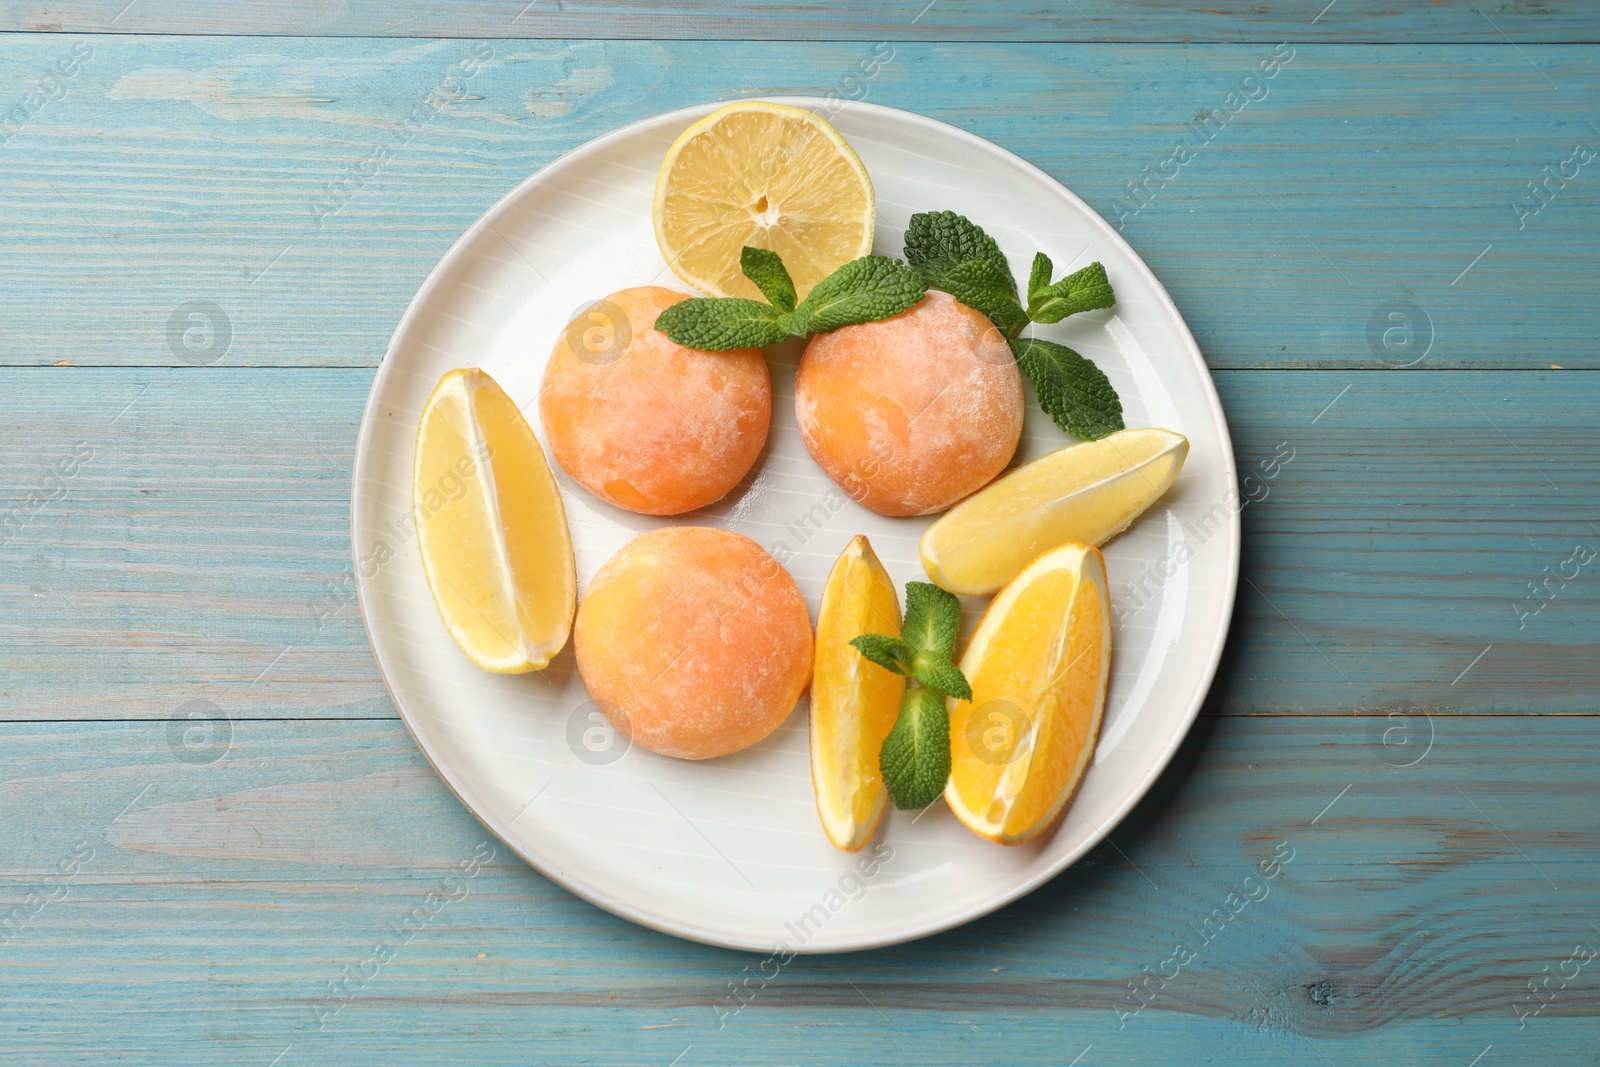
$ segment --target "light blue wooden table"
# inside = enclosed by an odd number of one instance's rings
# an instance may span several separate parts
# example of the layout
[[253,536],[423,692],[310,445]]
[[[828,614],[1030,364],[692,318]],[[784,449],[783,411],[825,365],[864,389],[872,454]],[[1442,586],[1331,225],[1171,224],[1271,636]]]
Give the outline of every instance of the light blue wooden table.
[[[0,11],[0,385],[4,395],[0,714],[0,1046],[5,1064],[1067,1064],[1591,1065],[1600,1060],[1600,692],[1600,299],[1600,11],[1592,0],[1145,0],[730,3],[726,0],[251,0],[21,0]],[[752,957],[682,942],[598,912],[512,859],[441,786],[396,718],[347,595],[349,482],[355,428],[374,369],[401,310],[451,240],[509,187],[565,150],[626,121],[701,100],[828,91],[925,112],[985,136],[1041,165],[1122,226],[1182,307],[1215,372],[1243,469],[1271,488],[1245,511],[1244,579],[1225,664],[1200,722],[1146,802],[1090,857],[1020,903],[953,933],[887,951],[794,961],[738,1015],[718,1021]],[[1272,891],[1183,966],[1171,951],[1278,841],[1294,852]],[[469,49],[493,52],[463,101],[416,110]],[[490,854],[462,896],[410,929],[402,924],[462,862]],[[1164,164],[1195,123],[1213,133],[1182,167]],[[1273,53],[1293,56],[1263,91],[1246,76]],[[376,943],[399,946],[386,965],[365,966]]]

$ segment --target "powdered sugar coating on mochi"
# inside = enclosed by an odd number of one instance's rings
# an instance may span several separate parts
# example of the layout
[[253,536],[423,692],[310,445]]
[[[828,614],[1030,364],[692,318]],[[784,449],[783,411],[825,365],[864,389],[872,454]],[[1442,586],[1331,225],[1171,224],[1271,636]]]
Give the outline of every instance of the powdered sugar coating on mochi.
[[796,419],[809,452],[833,481],[858,502],[881,515],[920,515],[944,510],[992,480],[1009,464],[1020,439],[1025,405],[1021,377],[1007,342],[986,316],[940,291],[930,291],[920,303],[890,319],[850,326],[813,338],[801,359],[796,382]]
[[769,554],[748,537],[721,529],[679,526],[655,529],[632,540],[599,569],[580,601],[574,635],[578,669],[591,696],[619,732],[650,751],[681,758],[700,759],[730,754],[762,740],[784,721],[811,680],[814,641],[806,605],[793,577]]
[[759,348],[713,353],[678,345],[653,327],[658,314],[687,296],[664,287],[646,286],[617,291],[593,306],[622,321],[607,324],[612,343],[627,342],[621,354],[606,349],[573,351],[574,339],[583,342],[584,329],[568,329],[558,338],[544,372],[539,401],[540,418],[553,456],[562,468],[596,497],[628,510],[651,515],[675,515],[712,504],[738,485],[760,456],[768,434],[771,411],[771,379]]

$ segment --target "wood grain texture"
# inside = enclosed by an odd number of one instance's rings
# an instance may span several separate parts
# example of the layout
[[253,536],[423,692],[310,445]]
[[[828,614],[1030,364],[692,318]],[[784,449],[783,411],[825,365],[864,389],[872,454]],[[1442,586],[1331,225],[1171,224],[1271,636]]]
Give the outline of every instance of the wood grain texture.
[[[1230,645],[1208,714],[1343,714],[1417,707],[1448,713],[1596,713],[1599,559],[1559,578],[1577,544],[1599,551],[1600,445],[1593,415],[1600,398],[1600,374],[1585,371],[1366,373],[1227,371],[1216,374],[1247,490],[1262,499],[1244,507],[1243,575]],[[209,699],[235,717],[389,716],[394,712],[377,674],[349,585],[348,510],[351,456],[370,371],[219,369],[19,368],[0,373],[7,427],[0,477],[10,534],[0,612],[7,668],[0,719],[163,718],[190,699]],[[70,477],[49,476],[74,456],[86,456]],[[1112,575],[1119,588],[1142,574]]]
[[[1599,950],[1595,565],[1556,579],[1578,544],[1600,548],[1597,194],[1594,165],[1529,191],[1600,134],[1595,49],[1599,29],[1590,0],[989,3],[793,3],[290,0],[86,0],[69,6],[29,0],[0,8],[0,366],[0,644],[0,952],[5,954],[0,1057],[9,1064],[766,1064],[1176,1063],[1590,1067],[1600,968],[1560,981],[1577,945]],[[644,931],[576,899],[510,857],[446,791],[395,720],[346,586],[350,453],[371,374],[409,297],[454,238],[517,180],[620,123],[708,99],[829,91],[929,114],[994,140],[1043,167],[1112,218],[1170,288],[1215,368],[1242,470],[1265,494],[1245,509],[1244,578],[1228,652],[1204,715],[1150,795],[1099,849],[1041,890],[990,918],[915,945],[785,965],[741,1012],[732,985],[763,973],[762,960]],[[1213,942],[1199,928],[1283,841],[1295,859]],[[1283,40],[1295,58],[1210,138],[1193,132]],[[458,99],[434,93],[476,41],[494,57]],[[1128,184],[1169,167],[1176,142],[1195,153],[1137,214]],[[410,937],[406,918],[465,885]],[[318,223],[316,200],[343,184],[340,210]],[[1201,951],[1163,983],[1180,938]],[[369,172],[374,147],[394,144],[394,160]],[[344,1008],[328,987],[356,975]],[[378,944],[395,958],[363,977]]]
[[[1600,796],[1588,754],[1600,740],[1595,718],[1441,720],[1434,748],[1409,768],[1386,764],[1356,719],[1204,720],[1151,795],[1099,850],[1025,900],[960,930],[891,950],[792,961],[734,1015],[728,985],[760,971],[762,957],[697,946],[627,924],[571,896],[512,858],[453,801],[396,722],[238,722],[211,763],[177,761],[163,723],[11,724],[0,727],[0,809],[10,830],[0,861],[0,919],[8,920],[6,1062],[253,1063],[353,1063],[638,1064],[940,1064],[1067,1062],[1142,1065],[1168,1060],[1246,1064],[1391,1062],[1462,1067],[1491,1042],[1502,1062],[1588,1065],[1600,987],[1592,965],[1519,1030],[1528,983],[1556,970],[1577,944],[1600,945],[1592,925]],[[1128,983],[1160,969],[1180,938],[1197,953],[1135,1016]],[[1231,892],[1259,896],[1206,943],[1197,930]],[[408,938],[395,931],[434,892],[451,897]],[[1273,853],[1288,858],[1264,895],[1244,883]],[[378,944],[393,950],[390,962],[360,971]],[[347,1005],[328,997],[329,984],[349,976]],[[474,876],[462,863],[494,854]],[[57,898],[29,909],[30,890]],[[59,863],[88,855],[64,876]]]
[[[989,138],[1047,169],[1109,218],[1124,214],[1124,232],[1170,289],[1214,367],[1598,367],[1600,260],[1592,251],[1600,220],[1600,162],[1571,163],[1575,145],[1600,146],[1596,52],[1584,47],[1299,45],[1270,82],[1246,81],[1276,46],[892,44],[892,57],[868,44],[567,41],[497,42],[31,35],[0,38],[0,85],[28,113],[27,85],[82,48],[93,53],[19,125],[0,128],[0,236],[9,252],[0,269],[0,364],[374,366],[415,289],[455,238],[507,189],[563,152],[631,120],[707,99],[830,91],[927,113]],[[483,47],[495,54],[452,103],[426,103],[462,58]],[[1252,92],[1266,92],[1203,138],[1194,123]],[[1174,176],[1138,212],[1129,183],[1172,171]],[[190,318],[193,302],[214,304],[228,342]],[[1562,168],[1578,176],[1551,180],[1542,202],[1527,186]],[[1385,317],[1391,301],[1411,304],[1397,323]],[[1179,142],[1193,158],[1170,163]]]
[[400,4],[369,0],[274,0],[268,5],[242,0],[217,0],[201,5],[175,0],[87,0],[70,6],[33,0],[6,5],[0,29],[11,31],[314,36],[647,38],[652,39],[824,40],[1105,41],[1315,41],[1550,42],[1594,41],[1599,34],[1592,10],[1581,0],[1491,0],[1406,3],[1401,0],[1342,0],[1302,3],[1286,0],[1175,2],[1171,0],[1078,0],[1064,5],[1028,0],[892,0],[870,4],[783,0],[651,0],[617,3],[588,0],[412,0]]

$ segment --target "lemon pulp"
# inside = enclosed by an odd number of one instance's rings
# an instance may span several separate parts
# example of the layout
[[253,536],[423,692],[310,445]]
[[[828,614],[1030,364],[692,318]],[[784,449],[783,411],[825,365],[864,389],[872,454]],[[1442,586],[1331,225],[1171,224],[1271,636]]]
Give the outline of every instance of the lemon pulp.
[[1099,440],[1070,445],[1015,469],[955,506],[924,532],[919,550],[926,573],[940,587],[959,594],[986,594],[1000,588],[1042,552],[1069,542],[1098,546],[1124,529],[1172,485],[1187,458],[1188,442],[1182,435],[1158,428],[1121,430]]
[[476,666],[498,673],[521,673],[544,667],[566,643],[577,599],[574,557],[562,501],[542,448],[514,402],[485,371],[461,368],[444,374],[423,410],[414,457],[413,504],[423,568],[436,603],[451,636]]
[[872,183],[859,157],[828,122],[804,109],[761,101],[741,101],[719,109],[688,128],[667,151],[658,176],[652,215],[658,244],[669,266],[683,281],[711,295],[761,298],[760,292],[740,271],[740,251],[745,245],[773,250],[782,258],[802,300],[816,283],[844,264],[871,252],[875,212]]

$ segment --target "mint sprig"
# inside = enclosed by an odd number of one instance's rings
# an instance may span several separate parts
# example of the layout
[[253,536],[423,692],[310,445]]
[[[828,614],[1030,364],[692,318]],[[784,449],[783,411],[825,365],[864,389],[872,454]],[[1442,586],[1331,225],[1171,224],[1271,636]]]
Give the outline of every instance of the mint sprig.
[[929,583],[910,582],[906,589],[906,612],[901,635],[865,634],[850,641],[865,658],[895,673],[911,678],[917,685],[907,687],[898,718],[880,749],[880,769],[891,799],[901,811],[925,807],[942,793],[950,771],[949,721],[944,697],[972,700],[970,684],[952,660],[960,626],[960,602],[955,596]]
[[1115,306],[1115,297],[1102,263],[1096,262],[1057,281],[1052,281],[1053,263],[1042,251],[1035,256],[1029,278],[1027,305],[1023,306],[1012,271],[993,238],[975,223],[951,211],[913,214],[906,231],[905,257],[927,287],[940,289],[986,315],[1007,338],[1022,370],[1034,385],[1042,406],[1061,429],[1091,441],[1123,428],[1121,403],[1105,374],[1089,360],[1062,344],[1019,336],[1029,323],[1053,324],[1072,314]]
[[775,344],[789,337],[828,332],[846,326],[888,318],[920,302],[927,290],[916,271],[888,257],[864,256],[845,264],[816,284],[804,300],[796,303],[797,290],[780,257],[773,251],[746,246],[741,253],[741,270],[767,299],[768,303],[744,298],[689,298],[665,309],[653,325],[676,343],[703,350],[720,351]]

